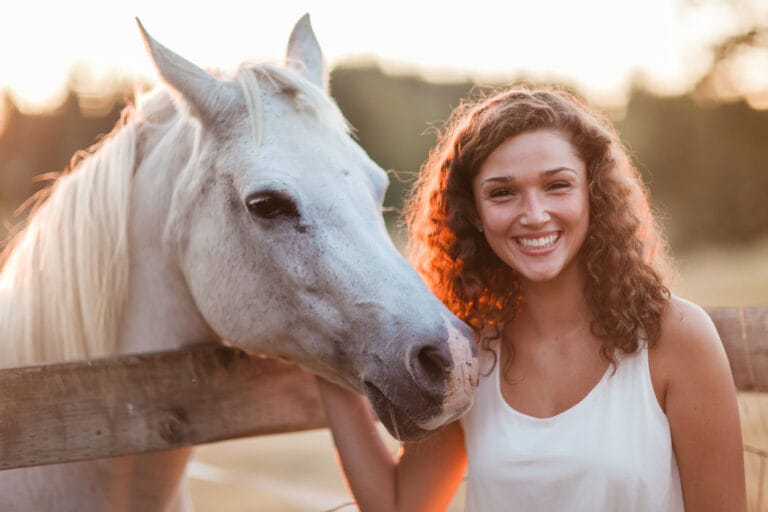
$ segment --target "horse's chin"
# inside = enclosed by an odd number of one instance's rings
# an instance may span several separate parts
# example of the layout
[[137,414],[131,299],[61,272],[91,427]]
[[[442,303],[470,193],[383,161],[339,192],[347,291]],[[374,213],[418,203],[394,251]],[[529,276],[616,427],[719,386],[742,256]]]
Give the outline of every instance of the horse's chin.
[[400,441],[417,441],[435,434],[451,421],[461,416],[463,412],[443,418],[441,414],[443,408],[439,405],[420,411],[418,415],[409,413],[398,407],[377,387],[366,381],[364,385],[366,395],[379,419],[392,436]]

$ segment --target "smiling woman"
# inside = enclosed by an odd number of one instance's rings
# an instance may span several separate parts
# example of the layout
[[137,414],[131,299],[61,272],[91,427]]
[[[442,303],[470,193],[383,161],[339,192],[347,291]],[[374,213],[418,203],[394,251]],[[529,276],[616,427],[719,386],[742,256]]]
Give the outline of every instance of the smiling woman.
[[398,457],[391,457],[377,442],[359,399],[342,389],[320,382],[328,417],[351,487],[363,510],[444,510],[466,469],[466,510],[472,512],[517,509],[534,512],[600,510],[680,512],[684,511],[746,510],[744,470],[734,383],[725,353],[711,320],[699,307],[669,293],[666,282],[666,247],[648,207],[647,194],[611,123],[575,96],[551,87],[514,87],[458,109],[421,172],[408,211],[411,259],[438,297],[474,329],[482,345],[480,381],[473,406],[466,415],[426,441],[404,444]]

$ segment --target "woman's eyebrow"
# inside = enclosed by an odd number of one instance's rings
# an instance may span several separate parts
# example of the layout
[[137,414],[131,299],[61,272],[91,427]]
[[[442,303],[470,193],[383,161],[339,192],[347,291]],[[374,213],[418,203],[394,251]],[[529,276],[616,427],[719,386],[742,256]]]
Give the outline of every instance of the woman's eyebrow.
[[[482,182],[483,184],[490,183],[515,183],[517,180],[515,176],[507,175],[501,176],[493,176],[488,178]],[[568,167],[563,166],[552,169],[546,170],[540,173],[544,178],[563,172],[570,172],[574,174],[578,174],[575,170]]]
[[547,177],[562,172],[570,172],[574,174],[578,174],[574,169],[567,167],[563,166],[542,172],[542,176],[543,175]]

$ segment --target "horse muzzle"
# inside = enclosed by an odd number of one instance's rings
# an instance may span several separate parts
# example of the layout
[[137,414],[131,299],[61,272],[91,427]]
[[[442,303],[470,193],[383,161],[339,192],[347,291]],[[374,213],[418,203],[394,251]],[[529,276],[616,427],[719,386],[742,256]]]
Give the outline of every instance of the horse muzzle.
[[427,436],[461,417],[471,407],[473,394],[478,381],[477,349],[472,332],[462,323],[458,324],[444,318],[448,337],[435,341],[424,340],[414,344],[406,350],[403,365],[379,364],[369,377],[363,379],[364,391],[380,420],[395,438],[405,441],[413,441]]

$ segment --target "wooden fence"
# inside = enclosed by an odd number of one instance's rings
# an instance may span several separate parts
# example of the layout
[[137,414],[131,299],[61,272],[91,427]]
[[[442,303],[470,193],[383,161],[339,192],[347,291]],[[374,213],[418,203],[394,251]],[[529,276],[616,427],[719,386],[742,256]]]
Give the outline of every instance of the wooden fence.
[[[250,355],[237,348],[220,345],[204,345],[180,351],[134,355],[98,360],[0,370],[0,469],[5,469],[107,457],[174,448],[242,437],[321,428],[326,424],[313,376],[291,364]],[[768,306],[708,310],[722,338],[733,372],[737,388],[741,391],[768,392]]]

